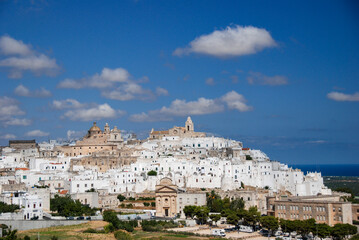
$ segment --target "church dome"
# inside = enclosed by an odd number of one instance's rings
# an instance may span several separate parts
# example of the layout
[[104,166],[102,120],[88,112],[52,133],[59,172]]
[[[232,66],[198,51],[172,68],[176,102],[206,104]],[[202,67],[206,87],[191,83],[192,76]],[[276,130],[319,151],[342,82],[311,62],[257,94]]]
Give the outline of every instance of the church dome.
[[101,130],[96,124],[96,122],[93,122],[93,126],[89,129],[89,132],[101,132]]

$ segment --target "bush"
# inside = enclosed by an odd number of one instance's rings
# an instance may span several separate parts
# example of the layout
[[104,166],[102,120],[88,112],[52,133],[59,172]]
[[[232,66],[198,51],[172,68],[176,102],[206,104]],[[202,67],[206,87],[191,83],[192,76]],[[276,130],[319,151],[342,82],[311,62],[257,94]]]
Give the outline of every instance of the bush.
[[151,202],[151,207],[155,207],[156,205],[156,203],[155,202]]
[[173,222],[174,221],[163,221],[147,220],[143,220],[141,224],[143,232],[144,231],[148,231],[152,232],[157,231],[161,231],[165,229],[171,228],[175,228],[178,227],[178,224]]
[[150,206],[150,203],[146,202],[142,203],[145,205],[143,206]]
[[131,240],[133,239],[131,235],[125,232],[121,231],[118,231],[114,233],[115,238],[118,240]]
[[157,172],[153,170],[150,171],[146,174],[149,176],[157,176]]
[[14,204],[10,204],[10,205],[3,202],[0,202],[0,213],[10,212],[14,212],[15,210],[19,209],[19,206]]
[[92,228],[89,228],[85,230],[84,229],[83,233],[97,233],[97,230],[96,230]]
[[31,240],[29,236],[27,234],[24,238],[24,240]]
[[[137,221],[122,221],[118,219],[117,214],[117,213],[113,211],[107,210],[108,211],[104,211],[103,217],[104,221],[106,221],[110,223],[116,229],[121,229],[125,230],[129,232],[133,232],[134,228],[134,224],[136,226],[138,225]],[[110,230],[111,227],[109,226],[107,230]]]
[[111,223],[107,224],[105,227],[104,225],[104,229],[105,233],[114,232],[116,230],[113,224]]
[[131,201],[135,201],[135,198],[131,197],[129,197],[128,200]]
[[127,203],[126,208],[133,208],[133,204],[128,204]]
[[125,200],[126,199],[125,196],[124,196],[120,194],[117,196],[117,199],[121,202]]

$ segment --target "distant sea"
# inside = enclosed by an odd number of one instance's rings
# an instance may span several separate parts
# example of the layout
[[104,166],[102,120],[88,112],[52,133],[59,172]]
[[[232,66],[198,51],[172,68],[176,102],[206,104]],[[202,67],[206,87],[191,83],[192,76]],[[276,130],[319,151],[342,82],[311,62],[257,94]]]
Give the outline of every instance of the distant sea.
[[317,165],[288,165],[293,168],[297,168],[302,170],[305,174],[308,171],[315,172],[313,171],[321,172],[323,177],[324,176],[359,176],[359,164],[337,164],[339,165],[331,164],[321,164]]

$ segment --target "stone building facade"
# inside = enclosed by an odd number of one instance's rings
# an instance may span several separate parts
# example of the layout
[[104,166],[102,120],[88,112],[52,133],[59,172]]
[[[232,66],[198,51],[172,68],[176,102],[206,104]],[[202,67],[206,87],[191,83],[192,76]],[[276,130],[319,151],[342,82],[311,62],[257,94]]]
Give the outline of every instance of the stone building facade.
[[334,195],[329,196],[321,196],[299,197],[292,197],[279,199],[271,198],[268,199],[268,215],[274,216],[281,219],[292,220],[304,220],[313,218],[318,223],[325,223],[331,226],[340,223],[344,223],[352,224],[352,206],[351,202],[346,202],[340,201],[340,196]]
[[156,203],[156,216],[159,217],[169,217],[171,218],[176,216],[177,212],[177,194],[178,190],[176,185],[173,184],[171,179],[169,178],[162,178],[159,183],[156,187],[155,193]]

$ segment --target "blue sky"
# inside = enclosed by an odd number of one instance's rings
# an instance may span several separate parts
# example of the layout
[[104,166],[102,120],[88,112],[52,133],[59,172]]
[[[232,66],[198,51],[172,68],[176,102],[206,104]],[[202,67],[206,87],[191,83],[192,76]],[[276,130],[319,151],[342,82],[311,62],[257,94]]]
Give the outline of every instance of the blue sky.
[[84,133],[95,120],[102,128],[105,123],[145,136],[151,128],[162,129],[183,125],[187,115],[191,115],[197,130],[242,141],[246,147],[261,149],[273,159],[292,164],[357,163],[359,152],[359,5],[354,1],[127,1],[0,1],[0,77],[2,85],[0,89],[0,144],[5,145],[9,139],[32,139],[43,140],[73,137]]

